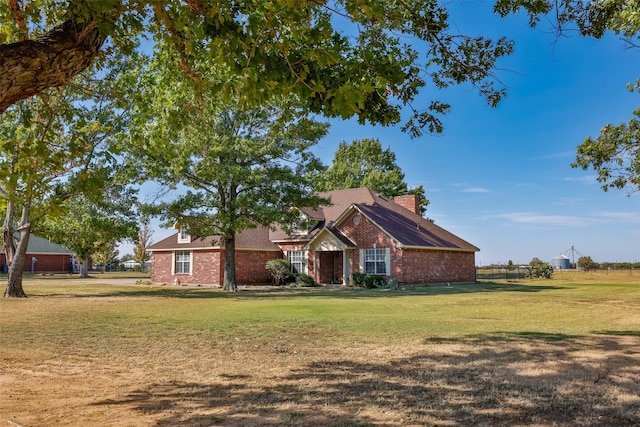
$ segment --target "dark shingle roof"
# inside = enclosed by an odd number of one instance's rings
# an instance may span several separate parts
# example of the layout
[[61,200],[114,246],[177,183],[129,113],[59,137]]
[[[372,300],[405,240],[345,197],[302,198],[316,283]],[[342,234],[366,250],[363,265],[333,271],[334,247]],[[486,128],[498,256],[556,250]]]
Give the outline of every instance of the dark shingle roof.
[[470,251],[479,251],[477,247],[417,214],[389,200],[366,188],[358,188],[335,191],[320,194],[324,197],[330,197],[334,205],[324,209],[325,214],[328,214],[327,221],[339,221],[335,225],[346,216],[348,209],[352,208],[358,210],[376,224],[385,232],[403,246],[427,248],[450,249]]
[[[149,249],[151,251],[178,250],[220,248],[222,242],[219,236],[207,236],[203,238],[192,238],[191,243],[178,243],[178,232],[152,245]],[[269,230],[265,227],[256,227],[258,228],[248,229],[236,235],[236,250],[246,250],[250,249],[259,250],[280,250],[277,246],[269,240]]]
[[73,254],[73,252],[55,243],[43,238],[37,236],[31,235],[29,238],[27,253],[30,254],[54,254],[61,255],[59,254],[69,255]]
[[[326,229],[348,246],[353,246],[352,242],[338,230],[340,223],[352,209],[356,209],[380,227],[382,231],[397,241],[400,246],[433,249],[447,249],[467,251],[478,251],[479,249],[475,246],[417,214],[381,196],[367,188],[356,188],[319,193],[321,197],[330,198],[333,204],[313,210],[302,210],[308,215],[317,219],[324,218]],[[289,236],[280,228],[270,232],[265,226],[246,230],[236,236],[236,249],[278,250],[278,246],[271,241],[308,241],[320,231],[317,229],[309,235],[301,236]],[[190,243],[177,243],[177,233],[151,246],[150,251],[184,249],[182,250],[220,247],[220,236],[209,236],[202,239],[195,239]]]

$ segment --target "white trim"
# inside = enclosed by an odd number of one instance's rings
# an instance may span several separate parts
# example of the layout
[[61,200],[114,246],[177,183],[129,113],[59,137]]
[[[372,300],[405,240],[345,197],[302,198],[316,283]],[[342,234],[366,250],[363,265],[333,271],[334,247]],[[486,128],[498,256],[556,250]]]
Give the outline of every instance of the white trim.
[[181,227],[178,232],[177,236],[177,240],[178,244],[183,243],[191,243],[191,237],[189,233],[187,233],[185,228]]
[[[172,274],[177,275],[193,275],[193,251],[187,250],[178,250],[180,251],[175,251],[174,250],[173,255]],[[180,252],[187,252],[189,255],[189,267],[187,272],[179,272],[181,273],[176,272],[175,268],[177,261],[177,253]]]
[[386,264],[385,268],[386,272],[385,275],[391,275],[391,250],[390,248],[386,248],[386,255],[385,253],[386,260],[385,258]]
[[[377,248],[366,248],[360,249],[359,253],[360,259],[360,267],[359,269],[361,273],[379,275],[384,275],[389,276],[391,272],[390,253],[390,248]],[[372,273],[366,273],[366,258],[365,251],[377,251],[379,250],[384,250],[385,262],[385,272],[383,273],[376,272]],[[378,260],[377,253],[373,264],[377,266]]]
[[302,265],[302,274],[308,274],[308,260],[309,252],[305,250],[294,250],[290,251],[286,252],[287,259],[293,268],[293,264],[291,260],[291,255],[294,253],[298,254],[301,253],[301,258],[300,262]]

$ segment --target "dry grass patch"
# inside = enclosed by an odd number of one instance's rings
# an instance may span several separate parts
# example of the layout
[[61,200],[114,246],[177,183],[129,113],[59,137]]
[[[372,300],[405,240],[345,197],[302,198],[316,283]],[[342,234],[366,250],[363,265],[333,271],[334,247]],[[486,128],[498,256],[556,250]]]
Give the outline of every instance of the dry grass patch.
[[[640,333],[637,325],[623,324],[640,295],[624,297],[619,312],[615,304],[602,306],[593,289],[563,288],[534,289],[487,287],[473,292],[469,289],[418,290],[406,294],[300,292],[225,294],[212,290],[82,287],[78,288],[43,287],[30,289],[31,299],[0,300],[0,425],[43,426],[177,426],[248,426],[271,425],[287,426],[524,425],[640,425]],[[550,317],[569,306],[561,321],[537,323],[536,319],[516,319],[514,314],[529,306],[543,307],[530,315]],[[452,324],[434,333],[438,319]],[[601,311],[611,314],[600,321],[592,315]],[[577,305],[587,316],[572,315]]]

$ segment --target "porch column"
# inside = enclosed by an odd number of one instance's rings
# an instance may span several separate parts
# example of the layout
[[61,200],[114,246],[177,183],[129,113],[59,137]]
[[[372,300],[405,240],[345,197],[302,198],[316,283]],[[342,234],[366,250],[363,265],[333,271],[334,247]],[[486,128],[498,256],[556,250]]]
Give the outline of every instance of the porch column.
[[314,281],[315,283],[319,283],[318,278],[318,253],[317,251],[313,251],[313,275]]
[[348,252],[346,248],[342,250],[343,254],[343,286],[349,285],[350,281],[350,266]]

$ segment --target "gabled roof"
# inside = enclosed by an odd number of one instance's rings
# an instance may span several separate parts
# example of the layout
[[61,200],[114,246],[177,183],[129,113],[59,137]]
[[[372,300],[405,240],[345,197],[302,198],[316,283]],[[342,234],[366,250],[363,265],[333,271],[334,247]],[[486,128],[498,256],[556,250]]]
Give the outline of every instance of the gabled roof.
[[306,247],[307,249],[312,248],[319,242],[327,243],[327,236],[332,236],[329,239],[333,238],[337,244],[342,250],[347,248],[354,249],[358,246],[350,239],[342,233],[337,229],[330,226],[325,227],[318,233],[307,243]]
[[[156,251],[179,250],[199,250],[217,248],[221,248],[222,241],[220,236],[207,236],[203,238],[192,238],[191,242],[187,243],[178,243],[178,233],[176,233],[150,246],[148,250],[151,252]],[[248,229],[236,235],[236,250],[279,250],[278,246],[273,243],[269,240],[269,230],[265,227],[260,226],[252,229]]]
[[27,254],[45,254],[68,255],[72,255],[73,252],[65,248],[60,245],[43,238],[32,235],[29,237],[29,241],[27,250]]
[[[435,249],[447,249],[467,251],[478,251],[478,248],[419,215],[380,195],[367,188],[353,188],[319,193],[319,195],[332,201],[331,206],[322,206],[322,211],[327,227],[339,228],[340,223],[355,209],[374,223],[385,233],[397,242],[399,246],[404,247]],[[295,237],[300,240],[299,236],[288,236],[281,230],[271,233],[271,240],[285,241]],[[315,239],[316,234],[306,236],[307,241]],[[331,233],[337,237],[342,234]]]
[[[398,246],[407,248],[438,249],[465,251],[478,251],[479,249],[475,246],[417,214],[367,188],[355,188],[318,193],[320,196],[331,200],[333,204],[316,209],[301,209],[307,216],[324,222],[324,227],[317,228],[307,235],[289,236],[280,227],[272,231],[265,227],[246,230],[236,236],[236,249],[277,250],[280,248],[273,242],[301,241],[310,242],[322,231],[328,232],[348,247],[355,247],[354,243],[339,231],[340,224],[355,210],[377,225],[381,231],[396,241]],[[149,251],[172,250],[207,249],[220,246],[219,235],[193,239],[190,243],[177,243],[177,235],[173,235],[149,247]]]
[[344,204],[350,200],[351,204],[335,221],[334,226],[338,226],[350,213],[352,209],[356,209],[379,227],[384,232],[398,242],[399,246],[406,247],[437,249],[448,249],[468,251],[479,251],[477,247],[417,214],[382,196],[368,189],[359,189],[341,190],[334,192],[331,198],[335,205],[338,200]]

